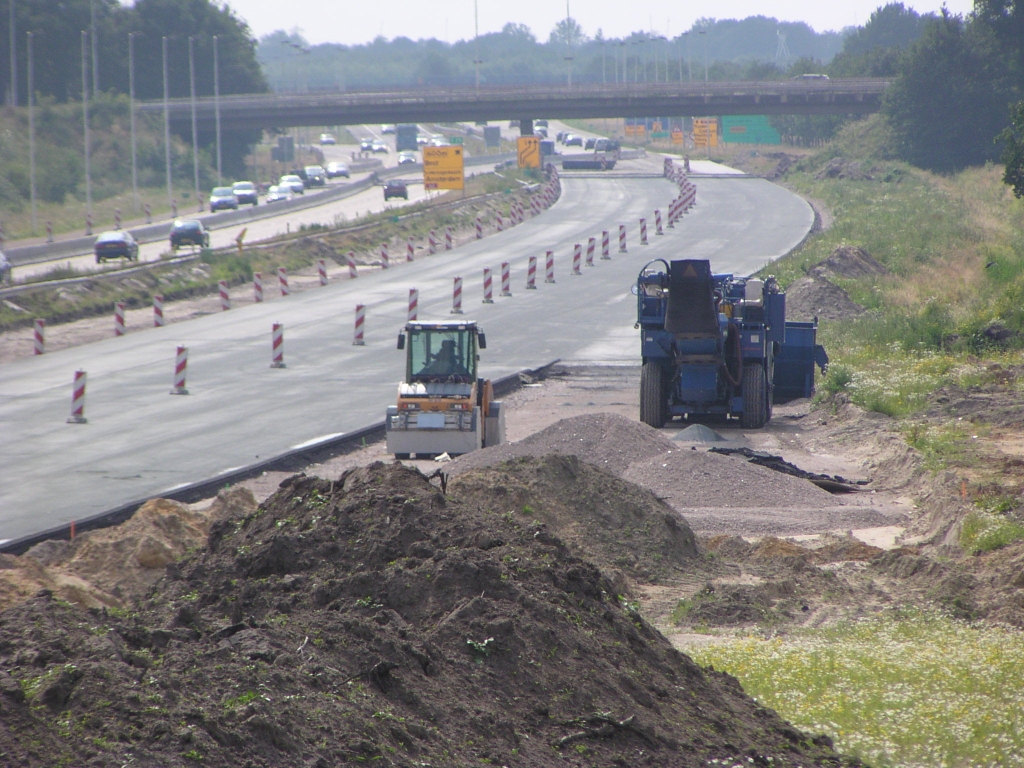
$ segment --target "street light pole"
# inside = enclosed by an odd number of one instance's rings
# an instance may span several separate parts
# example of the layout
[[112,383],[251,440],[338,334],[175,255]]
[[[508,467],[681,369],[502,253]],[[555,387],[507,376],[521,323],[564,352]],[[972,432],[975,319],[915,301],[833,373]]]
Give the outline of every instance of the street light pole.
[[475,52],[474,59],[475,72],[476,90],[479,91],[480,85],[480,60],[478,39],[479,35],[478,10],[478,0],[474,0],[474,16],[475,24],[474,47]]
[[173,209],[173,196],[172,173],[169,121],[169,98],[168,75],[168,56],[167,52],[168,38],[163,35],[162,40],[163,91],[164,117],[165,168],[168,199],[168,203]]
[[128,44],[129,52],[129,98],[130,120],[130,134],[132,169],[132,181],[134,208],[137,213],[140,207],[140,201],[138,191],[137,158],[137,146],[134,104],[135,100],[134,61],[134,37],[136,33],[130,31]]
[[194,187],[198,206],[200,213],[203,209],[202,198],[200,194],[196,116],[196,101],[194,59],[194,37],[190,36],[188,40],[189,44],[189,62],[190,84],[191,116],[193,155]]
[[704,45],[704,63],[705,85],[708,86],[708,57],[707,38],[707,34],[706,29],[698,32],[702,36]]
[[35,137],[34,114],[34,76],[33,53],[33,34],[30,30],[27,34],[27,70],[28,92],[27,96],[29,128],[29,148],[30,182],[31,224],[32,235],[36,234],[37,224],[36,174],[35,161]]
[[88,31],[81,30],[81,58],[82,80],[83,119],[84,133],[84,158],[86,182],[86,213],[91,216],[92,210],[90,150],[90,139],[88,99]]
[[222,155],[221,128],[219,76],[218,36],[214,35],[213,40],[214,64],[214,95],[215,117],[216,143],[218,185],[222,184]]
[[570,89],[572,85],[572,60],[573,62],[571,34],[572,34],[569,0],[566,0],[566,6],[567,10],[566,23],[567,57],[566,55],[567,67],[567,82]]
[[11,80],[10,91],[11,107],[17,106],[17,72],[15,14],[15,0],[9,0],[9,36],[10,74]]
[[90,30],[92,54],[92,63],[93,69],[92,73],[93,85],[93,96],[95,97],[99,92],[99,75],[97,34],[96,17],[95,0],[90,0],[91,30]]

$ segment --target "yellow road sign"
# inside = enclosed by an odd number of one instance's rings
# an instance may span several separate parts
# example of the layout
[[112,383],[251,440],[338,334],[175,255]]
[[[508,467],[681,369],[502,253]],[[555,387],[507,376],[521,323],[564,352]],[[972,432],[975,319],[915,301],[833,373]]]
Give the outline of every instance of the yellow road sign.
[[439,147],[424,147],[422,151],[424,188],[428,190],[464,190],[464,157],[463,146],[441,146]]
[[518,137],[517,147],[518,163],[519,168],[540,168],[541,164],[540,147],[540,139],[534,136]]
[[671,134],[671,143],[675,145],[680,145],[684,143],[684,136],[682,130],[678,129],[674,129]]
[[695,146],[707,147],[710,141],[710,147],[718,147],[718,122],[716,118],[694,118],[693,123],[693,135]]

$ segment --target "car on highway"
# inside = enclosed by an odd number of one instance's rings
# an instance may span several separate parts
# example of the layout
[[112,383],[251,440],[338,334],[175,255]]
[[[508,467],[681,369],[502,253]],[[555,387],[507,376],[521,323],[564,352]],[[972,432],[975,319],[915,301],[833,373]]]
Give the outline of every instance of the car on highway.
[[372,138],[365,138],[360,140],[360,151],[362,152],[371,151],[374,141]]
[[556,141],[560,142],[564,142],[564,140],[569,133],[568,131],[563,131],[556,132]]
[[430,146],[436,147],[451,146],[447,138],[442,136],[431,138],[430,142]]
[[291,188],[285,185],[274,185],[269,188],[266,198],[266,203],[289,201],[294,198]]
[[127,230],[115,230],[101,233],[97,238],[94,245],[94,251],[96,263],[103,263],[112,258],[117,259],[126,259],[130,261],[138,261],[139,247],[137,242]]
[[326,172],[322,166],[317,165],[305,166],[304,172],[305,174],[305,186],[309,187],[320,186],[325,186],[327,177]]
[[578,146],[583,147],[584,141],[582,137],[574,134],[568,133],[565,138],[563,142],[565,146]]
[[584,148],[588,150],[595,149],[598,139],[598,137],[586,137]]
[[423,134],[417,134],[416,141],[418,146],[426,146],[430,144],[430,137]]
[[405,150],[398,154],[398,165],[415,164],[419,162],[415,151]]
[[175,252],[178,248],[188,245],[201,248],[210,248],[210,234],[201,221],[196,219],[180,219],[174,221],[169,236],[171,250]]
[[330,179],[341,176],[346,178],[350,178],[350,170],[347,164],[337,161],[333,161],[327,164],[325,171],[327,178]]
[[539,119],[534,121],[535,126],[546,128],[549,126],[549,121],[546,119]]
[[237,210],[239,206],[239,200],[235,195],[231,187],[217,187],[212,190],[209,200],[209,208],[210,212],[214,212],[227,209]]
[[396,126],[392,124],[385,124],[381,126],[381,133],[386,135],[387,134],[396,134]]
[[288,174],[290,175],[285,175],[280,178],[278,186],[287,188],[292,194],[304,194],[305,186],[303,181],[297,174]]
[[322,145],[334,145],[337,143],[335,137],[330,133],[321,133],[319,139],[319,143]]
[[239,204],[246,203],[254,206],[258,206],[258,191],[256,187],[252,182],[246,181],[239,181],[232,184],[232,189],[237,199]]
[[827,74],[815,73],[808,73],[806,74],[801,74],[790,79],[795,80],[802,80],[807,81],[816,80],[827,81],[831,79]]
[[394,197],[400,197],[408,201],[408,189],[406,183],[400,179],[392,179],[385,182],[383,190],[384,192],[384,200],[386,201]]
[[371,147],[371,151],[374,153],[388,153],[389,149],[388,145],[383,141],[378,139],[373,141]]

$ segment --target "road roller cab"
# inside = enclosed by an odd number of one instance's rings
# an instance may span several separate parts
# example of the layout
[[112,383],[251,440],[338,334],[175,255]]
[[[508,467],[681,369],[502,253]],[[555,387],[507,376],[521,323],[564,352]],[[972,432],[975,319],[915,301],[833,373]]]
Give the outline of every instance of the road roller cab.
[[399,384],[396,405],[388,407],[386,422],[387,450],[398,458],[431,458],[444,453],[454,456],[504,442],[504,411],[500,402],[495,400],[491,382],[478,377],[479,349],[486,349],[486,336],[474,321],[433,323],[410,322],[398,336],[398,348],[406,351],[406,372],[404,381]]

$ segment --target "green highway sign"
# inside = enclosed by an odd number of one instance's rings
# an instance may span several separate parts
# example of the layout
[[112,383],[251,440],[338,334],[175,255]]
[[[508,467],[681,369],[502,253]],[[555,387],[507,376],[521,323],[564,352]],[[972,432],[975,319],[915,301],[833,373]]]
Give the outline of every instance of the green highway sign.
[[451,145],[463,145],[464,141],[463,137],[459,136],[453,136],[448,138]]

